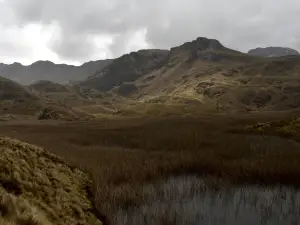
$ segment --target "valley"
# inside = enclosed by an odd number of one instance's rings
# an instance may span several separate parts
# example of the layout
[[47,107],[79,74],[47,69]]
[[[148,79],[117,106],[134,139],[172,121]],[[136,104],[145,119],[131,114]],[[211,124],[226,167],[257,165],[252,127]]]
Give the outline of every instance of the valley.
[[[2,211],[14,202],[26,202],[26,217],[29,221],[35,211],[41,212],[41,219],[38,225],[53,224],[101,224],[105,225],[158,224],[178,224],[197,225],[200,221],[206,224],[225,221],[229,224],[292,224],[298,220],[300,177],[300,56],[292,54],[279,57],[265,57],[239,52],[224,46],[217,40],[199,37],[195,40],[167,50],[152,49],[133,52],[112,60],[103,65],[100,61],[85,65],[88,73],[81,74],[85,79],[65,80],[49,79],[43,76],[34,82],[16,83],[17,78],[9,75],[0,78],[0,195],[0,213],[7,220],[15,220],[11,214],[18,212]],[[15,217],[19,220],[26,218],[22,213]],[[26,169],[26,174],[21,169],[21,165]],[[280,203],[286,208],[277,208]],[[19,203],[13,203],[17,209]],[[39,173],[34,172],[39,167]],[[261,211],[255,209],[262,207]]]

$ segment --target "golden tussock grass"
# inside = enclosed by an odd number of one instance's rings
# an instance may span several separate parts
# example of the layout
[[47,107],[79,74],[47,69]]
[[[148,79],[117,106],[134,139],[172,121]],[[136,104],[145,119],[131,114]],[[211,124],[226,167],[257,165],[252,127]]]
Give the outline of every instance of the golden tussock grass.
[[45,216],[34,207],[27,202],[26,200],[21,197],[17,197],[11,194],[5,193],[5,191],[1,189],[0,192],[0,225],[51,225],[51,223],[47,220]]
[[[38,211],[42,212],[48,220],[54,224],[101,224],[93,213],[93,207],[88,195],[89,188],[91,184],[88,176],[78,169],[68,165],[60,158],[54,155],[34,146],[8,138],[0,138],[0,172],[1,205],[0,212],[4,218],[13,222],[18,217],[33,221]],[[45,224],[43,223],[35,223],[31,222],[30,224]],[[26,224],[17,222],[17,224]]]

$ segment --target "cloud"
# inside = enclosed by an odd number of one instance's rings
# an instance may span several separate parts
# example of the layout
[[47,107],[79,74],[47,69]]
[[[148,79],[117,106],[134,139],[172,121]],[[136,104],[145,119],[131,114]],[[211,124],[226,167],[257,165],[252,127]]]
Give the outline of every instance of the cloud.
[[[245,51],[260,46],[277,45],[300,49],[300,43],[299,39],[300,27],[298,20],[300,13],[300,2],[296,0],[208,0],[109,0],[66,0],[62,1],[58,0],[1,0],[0,5],[0,12],[6,19],[0,22],[0,30],[5,36],[10,27],[21,30],[26,26],[34,24],[52,32],[51,38],[44,42],[45,47],[61,60],[82,61],[88,60],[100,55],[115,57],[119,56],[129,51],[147,47],[162,48],[169,48],[194,39],[200,36],[218,39],[227,46],[238,50]],[[98,41],[104,38],[107,42],[100,49]]]

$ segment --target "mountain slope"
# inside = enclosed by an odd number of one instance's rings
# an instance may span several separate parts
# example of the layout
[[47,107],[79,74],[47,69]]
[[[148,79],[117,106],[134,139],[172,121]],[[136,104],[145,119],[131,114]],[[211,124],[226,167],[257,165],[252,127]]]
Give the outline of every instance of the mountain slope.
[[135,96],[144,99],[152,99],[156,97],[185,97],[202,101],[202,96],[197,92],[196,88],[198,82],[225,72],[228,70],[235,70],[240,66],[249,63],[257,61],[257,59],[251,56],[229,49],[222,45],[219,41],[200,37],[194,41],[185,43],[180,46],[172,48],[163,66],[157,70],[150,73],[141,78],[134,83],[138,90]]
[[43,104],[38,97],[37,97],[26,88],[23,86],[15,82],[5,78],[1,77],[0,78],[0,115],[6,114],[23,115],[35,115],[43,106]]
[[[182,108],[197,106],[196,109],[200,109],[210,108],[218,111],[231,110],[245,111],[262,110],[287,110],[300,107],[300,85],[300,56],[292,56],[277,58],[265,58],[248,55],[228,48],[222,45],[219,41],[200,37],[194,41],[185,43],[180,46],[172,48],[159,67],[144,74],[137,79],[126,82],[114,83],[115,86],[109,91],[127,98],[138,100],[136,104],[140,104],[148,109],[154,104],[174,105],[181,105]],[[94,79],[93,88],[101,86],[102,79]],[[125,74],[121,71],[118,75],[120,77]],[[108,89],[99,89],[106,92]]]
[[19,84],[6,78],[0,77],[0,100],[13,100],[17,99],[21,101],[31,99],[36,99],[36,97],[31,94],[26,88]]
[[39,80],[39,81],[32,83],[34,84],[29,85],[29,88],[36,91],[41,92],[47,93],[52,92],[68,92],[67,88],[64,86],[60,84],[46,80]]
[[62,85],[48,81],[40,81],[28,87],[25,87],[15,82],[5,78],[0,77],[0,120],[7,120],[19,118],[41,119],[70,120],[90,119],[92,117],[84,113],[77,110],[73,110],[71,106],[91,104],[92,103],[75,92],[72,87]]
[[186,103],[193,101],[209,106],[213,106],[219,110],[225,109],[244,110],[285,110],[300,107],[300,76],[300,57],[295,56],[286,58],[274,59],[269,59],[248,63],[235,65],[235,63],[219,64],[200,61],[194,63],[190,65],[185,64],[179,65],[177,63],[177,68],[158,74],[152,74],[139,81],[136,84],[138,91],[135,96],[140,100],[148,102],[175,103],[173,102]]
[[293,55],[300,55],[298,51],[295,50],[290,48],[278,47],[267,47],[265,48],[259,48],[253,49],[248,52],[249,55],[265,57],[279,57]]
[[80,81],[85,79],[92,74],[100,70],[111,62],[113,60],[107,59],[109,60],[102,60],[91,62],[86,63],[80,66],[75,66],[63,64],[55,64],[49,61],[38,61],[28,66],[24,66],[19,63],[15,63],[8,65],[0,64],[0,76],[2,76],[23,84],[28,85],[40,80],[47,80],[59,83],[68,83],[71,81]]
[[157,69],[162,65],[168,54],[168,50],[158,50],[154,49],[152,50],[141,50],[137,52],[132,52],[129,54],[124,55],[119,58],[115,59],[112,63],[105,67],[101,72],[97,73],[90,77],[85,81],[80,83],[80,87],[91,88],[96,89],[102,91],[107,91],[111,90],[115,86],[117,86],[125,82],[130,82],[134,81],[148,73],[153,70]]
[[76,86],[68,85],[64,85],[49,81],[41,80],[39,81],[34,83],[28,86],[31,92],[38,96],[45,102],[51,104],[57,104],[63,106],[67,106],[71,107],[76,106],[80,106],[89,104],[93,104],[94,101],[89,99],[89,98],[80,92]]

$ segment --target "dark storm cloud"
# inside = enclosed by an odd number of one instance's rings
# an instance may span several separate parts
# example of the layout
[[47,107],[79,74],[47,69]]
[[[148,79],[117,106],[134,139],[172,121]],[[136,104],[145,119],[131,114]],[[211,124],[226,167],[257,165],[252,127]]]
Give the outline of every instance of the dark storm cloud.
[[5,0],[4,5],[12,11],[16,23],[21,27],[30,23],[41,24],[48,26],[56,23],[59,27],[59,34],[52,39],[48,46],[61,57],[68,59],[81,59],[91,57],[96,51],[92,36],[106,35],[113,37],[113,42],[109,47],[114,57],[124,53],[127,44],[136,31],[147,28],[146,41],[154,48],[168,48],[194,39],[199,36],[205,36],[211,38],[216,38],[229,47],[244,51],[258,46],[279,45],[300,49],[299,35],[300,31],[300,1],[294,0],[206,0],[114,0],[107,1],[101,0],[51,0]]

